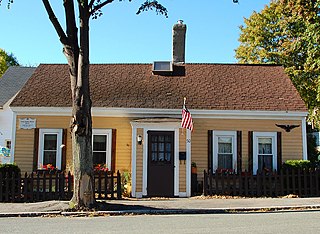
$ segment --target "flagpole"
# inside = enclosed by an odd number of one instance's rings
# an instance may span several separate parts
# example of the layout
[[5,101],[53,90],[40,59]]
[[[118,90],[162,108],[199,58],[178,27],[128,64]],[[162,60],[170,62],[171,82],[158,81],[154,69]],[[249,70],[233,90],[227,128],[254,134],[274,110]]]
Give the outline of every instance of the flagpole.
[[184,101],[183,106],[185,106],[186,102],[186,97],[184,97]]

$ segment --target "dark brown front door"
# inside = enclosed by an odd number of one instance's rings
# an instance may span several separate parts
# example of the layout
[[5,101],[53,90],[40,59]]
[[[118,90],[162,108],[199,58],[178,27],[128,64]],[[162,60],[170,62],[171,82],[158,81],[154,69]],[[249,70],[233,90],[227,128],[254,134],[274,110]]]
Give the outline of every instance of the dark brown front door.
[[156,196],[173,197],[174,195],[174,131],[148,131],[148,184],[147,188],[148,196],[152,197]]

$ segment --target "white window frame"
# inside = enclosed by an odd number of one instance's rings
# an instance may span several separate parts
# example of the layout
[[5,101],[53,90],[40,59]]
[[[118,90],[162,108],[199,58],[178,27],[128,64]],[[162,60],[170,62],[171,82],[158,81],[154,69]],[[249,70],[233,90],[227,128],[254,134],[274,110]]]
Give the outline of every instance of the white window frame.
[[39,132],[39,143],[38,162],[38,168],[42,170],[41,165],[43,165],[44,147],[44,135],[47,134],[56,134],[57,136],[57,147],[56,164],[56,168],[59,170],[61,170],[62,160],[62,141],[63,129],[40,129]]
[[92,129],[92,152],[93,150],[93,141],[94,135],[106,135],[106,145],[107,143],[106,152],[106,165],[109,170],[111,170],[111,162],[112,142],[112,129]]
[[212,138],[213,136],[213,146],[212,153],[213,151],[212,166],[212,172],[214,173],[218,167],[218,137],[232,137],[232,149],[233,171],[234,169],[236,173],[237,171],[237,132],[235,131],[213,131]]
[[273,170],[276,170],[277,168],[277,132],[253,132],[253,174],[257,174],[256,173],[258,169],[258,153],[259,155],[258,148],[258,139],[261,138],[270,137],[272,140],[272,151],[273,159],[272,157],[273,166]]

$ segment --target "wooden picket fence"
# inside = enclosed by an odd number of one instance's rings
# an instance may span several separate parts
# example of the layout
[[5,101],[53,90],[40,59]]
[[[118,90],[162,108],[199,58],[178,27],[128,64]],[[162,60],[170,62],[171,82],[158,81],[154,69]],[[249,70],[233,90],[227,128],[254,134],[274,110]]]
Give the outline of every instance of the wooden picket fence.
[[[59,172],[38,171],[33,173],[25,173],[24,175],[12,173],[12,174],[7,173],[4,175],[0,173],[0,202],[31,202],[53,200],[71,200],[73,193],[73,177],[69,171],[69,173]],[[95,195],[97,199],[121,199],[121,176],[119,170],[117,173],[109,172],[103,172],[95,173],[94,178],[95,184],[94,182]]]
[[246,171],[239,173],[214,173],[204,171],[203,191],[204,195],[240,196],[253,197],[272,197],[285,196],[291,194],[301,197],[307,197],[320,196],[320,174],[319,169],[307,169],[303,170],[299,169],[292,170],[283,170],[271,172],[259,172],[255,175]]

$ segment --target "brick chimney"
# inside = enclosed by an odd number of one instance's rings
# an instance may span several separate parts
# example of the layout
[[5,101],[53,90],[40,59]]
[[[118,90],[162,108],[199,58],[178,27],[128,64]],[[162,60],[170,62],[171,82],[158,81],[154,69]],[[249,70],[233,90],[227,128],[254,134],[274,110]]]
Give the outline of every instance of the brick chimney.
[[183,20],[178,20],[178,21],[173,27],[173,54],[172,60],[174,64],[181,63],[185,63],[185,48],[186,34],[186,30],[187,28],[185,24],[183,24]]

